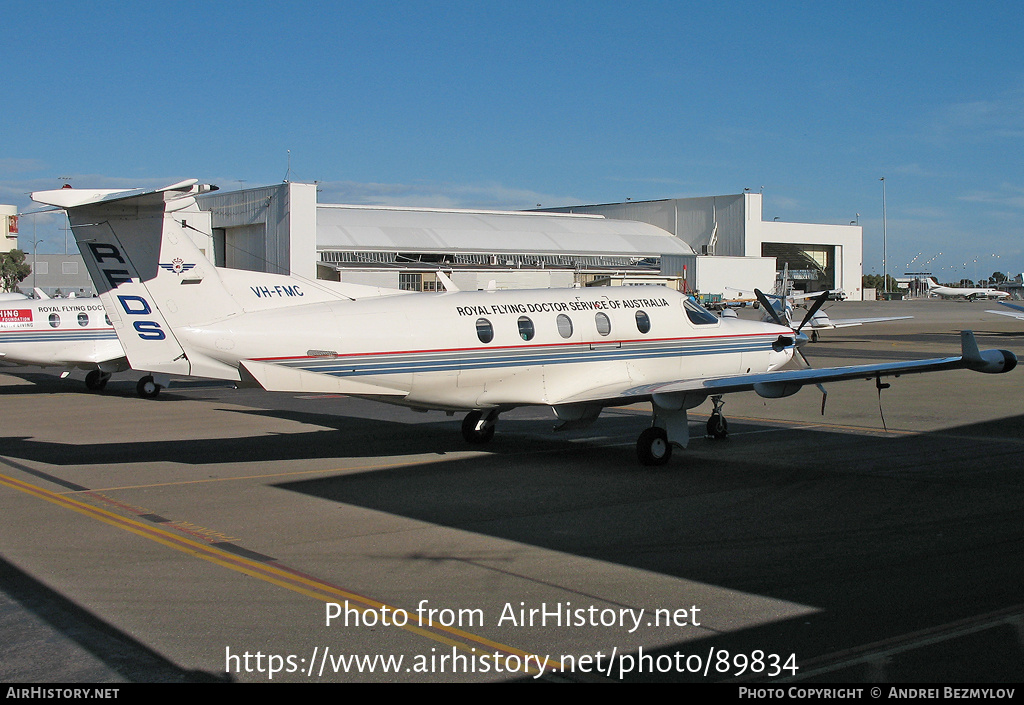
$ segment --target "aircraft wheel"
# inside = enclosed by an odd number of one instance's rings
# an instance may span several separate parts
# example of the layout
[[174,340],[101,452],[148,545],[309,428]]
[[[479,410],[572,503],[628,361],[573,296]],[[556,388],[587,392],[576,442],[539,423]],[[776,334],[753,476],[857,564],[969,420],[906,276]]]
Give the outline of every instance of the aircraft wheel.
[[812,331],[810,336],[810,340],[813,344],[814,343],[818,342],[818,335],[817,331]]
[[707,423],[707,433],[708,437],[719,440],[727,438],[728,434],[728,426],[727,421],[722,414],[716,412],[711,415]]
[[484,414],[480,411],[471,411],[464,419],[462,425],[462,433],[464,438],[468,443],[477,444],[481,444],[489,442],[493,438],[495,431],[495,427],[493,424],[480,431],[477,430],[477,425]]
[[98,370],[92,370],[86,375],[85,382],[87,389],[95,391],[100,390],[104,387],[106,381],[103,377],[102,373]]
[[645,430],[639,437],[637,443],[637,454],[641,464],[648,466],[662,465],[668,462],[672,454],[672,446],[668,441],[665,429],[654,427]]
[[140,397],[145,398],[154,398],[158,395],[161,388],[154,380],[152,376],[147,375],[139,380],[137,384],[137,392]]

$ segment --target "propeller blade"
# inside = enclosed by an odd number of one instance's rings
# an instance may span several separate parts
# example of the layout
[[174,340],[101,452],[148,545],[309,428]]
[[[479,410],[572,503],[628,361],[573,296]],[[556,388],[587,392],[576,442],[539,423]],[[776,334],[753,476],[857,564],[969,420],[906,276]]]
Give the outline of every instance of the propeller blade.
[[778,325],[789,327],[781,318],[769,299],[759,289],[755,289],[754,292],[756,297],[761,305],[765,309]]
[[[825,408],[827,397],[827,392],[824,386],[820,382],[815,384],[822,394],[821,411],[821,415],[824,415]],[[802,351],[798,345],[795,349],[803,363],[808,369],[813,368],[803,351]]]
[[815,302],[808,311],[800,325],[796,330],[797,334],[809,322],[825,302],[828,296],[828,292],[823,292],[819,297],[815,297]]

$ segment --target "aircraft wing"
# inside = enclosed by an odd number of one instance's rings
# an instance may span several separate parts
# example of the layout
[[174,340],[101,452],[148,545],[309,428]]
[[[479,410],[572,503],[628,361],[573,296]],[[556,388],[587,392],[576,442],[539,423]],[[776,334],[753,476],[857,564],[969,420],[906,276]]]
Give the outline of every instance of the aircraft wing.
[[838,381],[960,369],[970,369],[981,372],[996,373],[1009,371],[1016,366],[1016,357],[1008,351],[996,350],[979,351],[972,331],[961,331],[962,352],[960,356],[828,368],[783,370],[753,375],[734,375],[696,378],[636,386],[610,385],[589,390],[558,401],[556,404],[574,404],[597,403],[605,405],[620,405],[656,398],[660,405],[671,407],[673,397],[680,399],[688,395],[697,398],[727,393],[753,390],[763,397],[777,398],[791,395],[804,386]]
[[1010,311],[988,310],[987,313],[1002,315],[1012,317],[1020,320],[1024,320],[1024,306],[1012,304],[1006,302],[1000,301],[999,304],[1012,310]]
[[912,319],[914,316],[901,316],[897,317],[881,317],[850,319],[830,319],[831,327],[836,328],[850,327],[864,324],[877,323],[898,320]]

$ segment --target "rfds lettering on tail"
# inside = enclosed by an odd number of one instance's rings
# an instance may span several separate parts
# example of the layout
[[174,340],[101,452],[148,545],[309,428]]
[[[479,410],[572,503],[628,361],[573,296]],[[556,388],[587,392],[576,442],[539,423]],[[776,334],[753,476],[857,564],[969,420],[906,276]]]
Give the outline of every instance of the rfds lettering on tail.
[[[183,228],[182,216],[199,210],[194,197],[213,188],[191,180],[160,189],[119,192],[66,189],[31,194],[36,201],[65,209],[94,281],[131,365],[136,369],[228,380],[273,391],[334,393],[366,397],[423,410],[466,411],[461,430],[468,443],[485,443],[493,437],[499,414],[519,406],[542,405],[552,408],[562,430],[593,424],[605,408],[642,402],[651,403],[651,424],[638,436],[637,455],[643,464],[662,464],[689,442],[688,410],[712,400],[709,436],[724,437],[728,428],[721,410],[724,394],[752,390],[766,399],[792,395],[805,386],[852,379],[879,380],[885,376],[967,369],[985,373],[1007,373],[1017,365],[1014,354],[1001,350],[980,351],[970,330],[961,334],[961,354],[943,358],[812,369],[797,348],[808,339],[801,331],[825,301],[820,298],[798,327],[785,320],[759,321],[716,317],[686,295],[661,287],[623,287],[620,292],[603,289],[460,291],[440,273],[445,292],[414,293],[211,266]],[[547,214],[504,214],[528,224]],[[197,264],[186,273],[160,265],[176,262]]]

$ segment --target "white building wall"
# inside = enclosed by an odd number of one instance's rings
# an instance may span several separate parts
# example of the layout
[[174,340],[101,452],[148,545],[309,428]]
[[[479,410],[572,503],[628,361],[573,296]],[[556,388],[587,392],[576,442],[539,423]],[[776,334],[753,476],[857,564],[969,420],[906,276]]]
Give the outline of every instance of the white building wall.
[[732,257],[686,255],[662,257],[661,274],[668,276],[682,276],[686,283],[686,291],[697,291],[704,294],[728,294],[727,289],[737,289],[751,291],[755,288],[770,292],[774,287],[776,275],[776,258],[760,257]]
[[288,183],[289,212],[288,233],[290,270],[292,274],[312,279],[316,278],[317,246],[317,207],[316,184],[296,183]]

